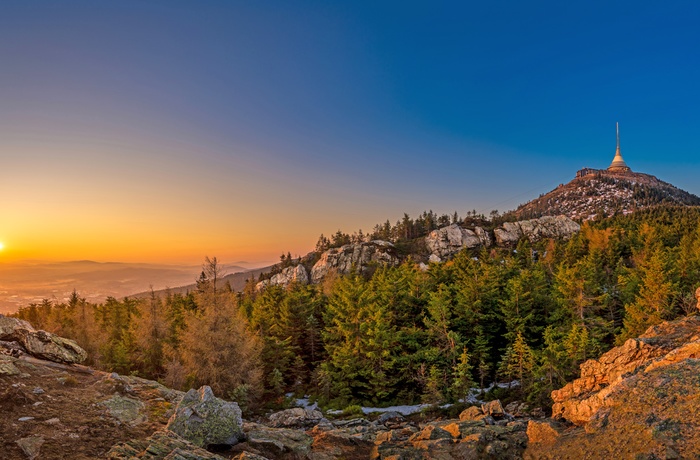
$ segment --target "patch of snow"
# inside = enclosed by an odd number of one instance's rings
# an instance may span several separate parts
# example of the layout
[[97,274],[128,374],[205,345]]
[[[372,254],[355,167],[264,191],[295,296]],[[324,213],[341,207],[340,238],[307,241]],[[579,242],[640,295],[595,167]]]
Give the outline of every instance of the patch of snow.
[[[302,408],[306,409],[315,410],[319,410],[319,408],[317,402],[312,403],[311,405],[308,394],[304,398],[300,398],[295,400],[295,405]],[[291,396],[294,394],[290,394],[289,398]]]
[[425,408],[432,407],[432,404],[420,404],[416,405],[408,405],[392,406],[383,408],[367,407],[362,407],[363,414],[377,413],[381,413],[394,411],[399,413],[405,416],[413,414],[419,412]]

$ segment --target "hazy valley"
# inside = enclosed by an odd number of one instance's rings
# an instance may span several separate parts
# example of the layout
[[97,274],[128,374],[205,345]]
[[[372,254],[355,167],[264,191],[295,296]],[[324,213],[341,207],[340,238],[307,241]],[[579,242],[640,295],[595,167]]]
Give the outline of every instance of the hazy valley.
[[[121,298],[150,290],[162,290],[169,287],[178,287],[192,284],[201,273],[201,266],[187,266],[134,263],[101,263],[90,261],[57,262],[23,261],[24,262],[0,263],[0,313],[15,313],[19,307],[41,302],[45,299],[65,302],[76,289],[82,297],[91,302],[99,303],[110,297]],[[247,268],[235,265],[225,267],[228,273],[245,272]]]

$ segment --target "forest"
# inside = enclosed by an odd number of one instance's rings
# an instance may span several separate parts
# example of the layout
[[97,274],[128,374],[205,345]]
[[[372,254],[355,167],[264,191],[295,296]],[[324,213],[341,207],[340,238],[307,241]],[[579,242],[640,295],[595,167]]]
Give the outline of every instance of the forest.
[[[516,247],[463,251],[446,263],[431,264],[424,272],[410,256],[398,267],[377,266],[371,274],[330,275],[318,285],[271,286],[257,292],[253,278],[241,292],[221,284],[221,265],[216,258],[206,258],[195,291],[184,294],[106,300],[103,304],[88,303],[75,291],[67,303],[48,300],[22,308],[16,315],[37,327],[75,340],[89,353],[88,364],[100,369],[149,378],[181,390],[210,384],[216,394],[238,401],[247,412],[289,405],[288,394],[309,395],[323,407],[340,409],[355,404],[378,406],[398,404],[458,402],[472,387],[483,388],[495,381],[513,383],[503,398],[520,400],[545,409],[550,407],[549,393],[577,375],[579,365],[659,322],[696,312],[695,290],[700,284],[700,209],[688,207],[659,207],[624,216],[609,217],[583,223],[581,232],[567,241],[546,240],[532,244],[523,239]],[[388,228],[386,237],[397,243],[423,237],[426,227],[414,227]],[[446,225],[458,219],[457,215],[433,219],[435,226]]]

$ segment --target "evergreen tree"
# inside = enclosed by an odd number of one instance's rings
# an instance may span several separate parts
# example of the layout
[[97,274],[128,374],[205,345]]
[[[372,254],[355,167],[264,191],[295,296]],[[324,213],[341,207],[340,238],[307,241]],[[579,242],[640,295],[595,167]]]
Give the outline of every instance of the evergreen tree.
[[454,366],[452,376],[452,384],[451,389],[454,396],[457,401],[461,400],[467,402],[470,390],[475,386],[472,376],[472,367],[470,363],[470,357],[467,351],[466,347],[464,347],[458,363]]
[[632,337],[638,336],[651,326],[659,323],[664,319],[668,319],[672,313],[672,297],[676,291],[665,268],[665,254],[661,248],[657,248],[650,254],[641,267],[641,284],[638,296],[633,302],[625,306],[626,314],[624,321],[624,328],[619,338],[620,342]]
[[533,351],[525,341],[522,334],[518,333],[513,343],[506,349],[499,367],[499,372],[502,377],[510,381],[516,379],[520,384],[521,391],[527,391],[528,387],[532,381],[533,373],[535,365],[535,357]]

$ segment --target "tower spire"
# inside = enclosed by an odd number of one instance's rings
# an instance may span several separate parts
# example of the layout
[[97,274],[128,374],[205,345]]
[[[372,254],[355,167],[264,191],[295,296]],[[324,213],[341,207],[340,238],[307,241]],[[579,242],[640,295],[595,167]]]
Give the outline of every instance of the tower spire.
[[612,172],[627,172],[631,171],[624,161],[621,154],[620,144],[619,129],[619,124],[620,123],[616,122],[616,138],[617,142],[616,145],[616,150],[614,158],[611,164],[607,169]]

